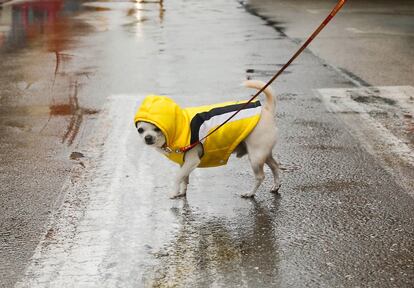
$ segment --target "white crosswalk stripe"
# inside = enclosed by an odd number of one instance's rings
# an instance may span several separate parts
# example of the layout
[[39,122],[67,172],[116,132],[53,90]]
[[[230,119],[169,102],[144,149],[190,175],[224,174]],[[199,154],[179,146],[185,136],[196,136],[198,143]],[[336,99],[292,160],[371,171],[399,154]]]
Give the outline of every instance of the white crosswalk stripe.
[[410,191],[414,191],[414,179],[413,175],[414,161],[414,121],[413,117],[414,113],[414,87],[410,86],[390,86],[386,87],[367,87],[347,89],[341,89],[331,88],[318,90],[319,95],[329,111],[338,115],[347,125],[351,134],[359,140],[368,152],[382,160],[383,166],[395,175],[401,178],[402,185]]

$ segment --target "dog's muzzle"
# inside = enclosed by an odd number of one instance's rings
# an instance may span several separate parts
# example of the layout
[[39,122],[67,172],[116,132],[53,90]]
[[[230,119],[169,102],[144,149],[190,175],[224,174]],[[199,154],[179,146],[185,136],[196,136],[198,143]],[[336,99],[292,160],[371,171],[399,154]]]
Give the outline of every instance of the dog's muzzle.
[[144,137],[145,143],[149,145],[155,144],[154,143],[154,141],[152,136],[148,135]]

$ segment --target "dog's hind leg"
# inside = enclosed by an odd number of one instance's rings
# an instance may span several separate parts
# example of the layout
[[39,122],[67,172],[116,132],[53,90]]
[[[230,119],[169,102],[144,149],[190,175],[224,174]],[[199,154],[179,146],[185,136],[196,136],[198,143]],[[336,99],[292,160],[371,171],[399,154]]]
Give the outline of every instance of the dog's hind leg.
[[280,187],[279,176],[279,166],[277,162],[273,157],[271,154],[270,154],[266,160],[266,163],[271,170],[274,178],[274,184],[271,190],[272,193],[277,193]]
[[264,175],[263,169],[264,163],[260,161],[258,162],[257,162],[250,160],[253,170],[256,181],[255,185],[252,191],[250,192],[245,193],[241,195],[242,197],[247,198],[253,197],[257,190],[263,182],[265,176]]

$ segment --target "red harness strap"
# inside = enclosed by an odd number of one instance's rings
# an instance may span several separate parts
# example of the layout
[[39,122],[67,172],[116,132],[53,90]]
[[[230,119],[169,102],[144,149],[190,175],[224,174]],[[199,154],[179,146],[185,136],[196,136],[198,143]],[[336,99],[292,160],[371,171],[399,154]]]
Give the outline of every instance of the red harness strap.
[[312,34],[306,41],[299,49],[281,69],[247,102],[238,110],[222,123],[201,139],[194,143],[187,146],[181,148],[175,152],[183,153],[193,148],[219,129],[228,122],[244,108],[250,103],[261,93],[290,65],[303,51],[313,40],[320,32],[330,21],[337,13],[342,7],[345,4],[346,0],[339,0],[338,2],[331,12],[326,18]]

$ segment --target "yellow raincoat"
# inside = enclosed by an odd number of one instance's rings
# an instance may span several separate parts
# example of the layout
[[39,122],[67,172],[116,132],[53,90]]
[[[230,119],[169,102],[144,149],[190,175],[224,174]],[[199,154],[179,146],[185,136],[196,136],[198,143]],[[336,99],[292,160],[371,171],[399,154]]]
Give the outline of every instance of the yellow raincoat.
[[[151,123],[157,126],[164,134],[166,138],[166,146],[174,151],[165,155],[171,160],[182,165],[184,160],[182,153],[175,153],[176,150],[196,142],[201,139],[213,129],[222,123],[244,104],[247,101],[231,102],[227,102],[218,104],[196,107],[182,108],[169,98],[164,96],[150,95],[145,98],[135,115],[134,120],[135,126],[139,120]],[[203,141],[204,154],[198,167],[212,167],[224,165],[226,164],[231,154],[241,141],[248,136],[248,135],[257,124],[260,118],[261,106],[260,101],[255,101],[250,103],[225,125]]]

